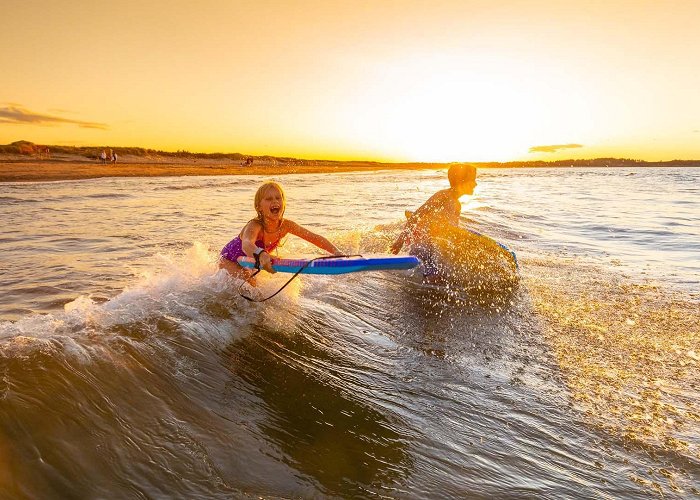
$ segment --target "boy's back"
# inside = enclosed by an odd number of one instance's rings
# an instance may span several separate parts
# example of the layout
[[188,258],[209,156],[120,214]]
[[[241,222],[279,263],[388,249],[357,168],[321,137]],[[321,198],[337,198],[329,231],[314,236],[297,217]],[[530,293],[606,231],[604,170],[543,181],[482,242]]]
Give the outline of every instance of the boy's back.
[[452,189],[444,189],[434,194],[414,213],[408,219],[408,224],[415,236],[428,236],[431,232],[431,227],[435,225],[446,225],[457,226],[459,222],[459,218],[461,211],[461,204],[458,198],[455,197]]

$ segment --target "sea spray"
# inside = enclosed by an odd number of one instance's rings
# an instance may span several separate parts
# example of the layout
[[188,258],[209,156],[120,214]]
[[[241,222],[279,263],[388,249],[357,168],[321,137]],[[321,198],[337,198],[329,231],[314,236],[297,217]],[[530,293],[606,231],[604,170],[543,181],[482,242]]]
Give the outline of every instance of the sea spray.
[[[215,266],[216,256],[200,243],[196,243],[181,253],[158,254],[153,260],[154,264],[143,271],[139,280],[107,301],[97,301],[89,296],[81,295],[64,305],[64,311],[41,315],[30,315],[14,322],[0,321],[0,340],[3,349],[43,348],[60,342],[75,353],[79,352],[80,339],[94,335],[103,336],[122,335],[135,329],[147,332],[149,324],[159,318],[173,317],[178,329],[207,341],[228,342],[239,325],[255,321],[278,321],[282,325],[293,317],[289,312],[297,304],[302,280],[296,280],[268,307],[248,303],[239,296],[238,289],[243,283]],[[273,293],[283,278],[268,276],[260,280],[259,294]]]

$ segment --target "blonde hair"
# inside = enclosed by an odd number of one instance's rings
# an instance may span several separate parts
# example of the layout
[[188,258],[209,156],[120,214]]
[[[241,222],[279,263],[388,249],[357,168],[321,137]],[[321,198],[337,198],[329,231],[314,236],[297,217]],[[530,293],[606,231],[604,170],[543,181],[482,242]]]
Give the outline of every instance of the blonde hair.
[[281,215],[283,216],[284,212],[286,208],[286,196],[283,187],[278,183],[274,181],[267,181],[260,186],[256,192],[254,199],[254,207],[258,215],[258,218],[261,224],[264,228],[264,223],[263,219],[262,214],[259,209],[259,206],[263,198],[268,191],[273,188],[278,190],[281,195],[282,201]]

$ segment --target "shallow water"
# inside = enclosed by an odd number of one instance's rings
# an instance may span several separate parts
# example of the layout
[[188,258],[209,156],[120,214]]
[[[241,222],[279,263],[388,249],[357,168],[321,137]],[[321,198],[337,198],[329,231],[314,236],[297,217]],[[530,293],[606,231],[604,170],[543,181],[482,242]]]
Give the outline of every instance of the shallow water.
[[[501,169],[480,171],[476,196],[465,200],[462,224],[497,238],[519,254],[521,281],[513,293],[426,286],[415,272],[361,273],[336,277],[304,276],[267,304],[249,304],[238,295],[236,283],[215,269],[217,252],[253,214],[252,199],[259,177],[122,179],[0,185],[0,453],[0,497],[229,497],[252,496],[311,497],[648,497],[651,493],[680,498],[699,494],[700,458],[698,287],[700,280],[700,170],[642,169]],[[348,253],[382,251],[398,230],[405,209],[414,209],[445,183],[445,171],[381,172],[279,176],[288,194],[288,217],[328,236]],[[280,251],[288,256],[313,250],[290,237]],[[262,281],[261,290],[272,292],[286,280],[280,274]]]

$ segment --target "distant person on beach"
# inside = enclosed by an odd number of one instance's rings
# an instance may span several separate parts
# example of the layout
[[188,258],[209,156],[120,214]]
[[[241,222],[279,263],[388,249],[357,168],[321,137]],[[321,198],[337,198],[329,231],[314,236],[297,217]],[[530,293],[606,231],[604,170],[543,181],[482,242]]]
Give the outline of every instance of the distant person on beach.
[[103,150],[100,155],[100,159],[103,164],[105,164],[106,163],[107,155],[105,150]]
[[254,198],[254,207],[257,213],[257,217],[249,221],[235,238],[225,245],[220,254],[219,267],[225,269],[233,276],[243,279],[248,279],[253,272],[238,265],[237,258],[244,256],[254,257],[256,264],[256,268],[261,268],[270,273],[274,273],[271,262],[272,258],[270,254],[280,243],[281,239],[290,234],[297,236],[334,255],[342,254],[331,242],[324,237],[314,233],[294,222],[283,218],[286,207],[286,198],[282,185],[271,181],[262,184],[258,189]]
[[116,165],[118,157],[116,152],[114,152],[112,153],[111,162]]
[[406,212],[407,220],[405,227],[391,246],[390,251],[396,255],[406,243],[410,245],[410,254],[419,258],[423,265],[424,278],[427,283],[439,282],[439,264],[437,260],[437,253],[432,235],[439,232],[445,226],[458,226],[461,209],[460,197],[464,195],[472,195],[476,184],[476,169],[473,165],[461,164],[450,166],[447,176],[450,184],[450,188],[439,191],[433,195],[419,208],[413,213]]

